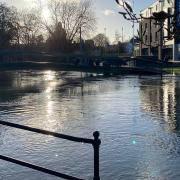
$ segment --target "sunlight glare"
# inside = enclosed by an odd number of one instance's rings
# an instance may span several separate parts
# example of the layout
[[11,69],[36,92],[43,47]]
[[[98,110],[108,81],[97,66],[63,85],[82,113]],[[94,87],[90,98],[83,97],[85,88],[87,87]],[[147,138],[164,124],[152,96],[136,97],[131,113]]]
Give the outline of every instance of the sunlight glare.
[[45,82],[46,81],[53,81],[55,78],[55,72],[51,71],[46,71],[44,75]]
[[136,145],[137,142],[134,140],[132,141],[133,145]]
[[42,11],[42,18],[46,19],[44,20],[49,20],[50,16],[50,12],[49,12],[48,8],[44,8]]

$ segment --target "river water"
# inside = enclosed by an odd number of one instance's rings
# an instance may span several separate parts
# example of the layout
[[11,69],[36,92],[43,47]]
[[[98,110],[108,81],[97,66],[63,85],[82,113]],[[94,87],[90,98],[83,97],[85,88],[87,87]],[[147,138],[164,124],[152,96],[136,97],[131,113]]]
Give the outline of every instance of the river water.
[[[0,73],[0,120],[4,120],[29,126],[80,137],[93,138],[92,133],[97,130],[100,131],[102,143],[100,151],[100,172],[102,180],[135,180],[148,179],[159,180],[180,179],[180,81],[180,77],[176,76],[166,77],[161,78],[157,76],[128,76],[106,77],[101,75],[89,74],[83,74],[79,72],[39,71],[5,71]],[[40,135],[7,127],[0,126],[0,154],[9,156],[61,172],[86,179],[93,179],[93,148],[89,145],[70,142],[52,137]],[[41,173],[0,160],[0,180],[56,180],[58,178]]]

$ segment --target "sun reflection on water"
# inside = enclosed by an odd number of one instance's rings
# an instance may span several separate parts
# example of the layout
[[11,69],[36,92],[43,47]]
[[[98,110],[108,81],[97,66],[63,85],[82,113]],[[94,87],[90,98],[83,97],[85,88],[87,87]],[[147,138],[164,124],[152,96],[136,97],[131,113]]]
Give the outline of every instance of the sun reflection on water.
[[[44,76],[45,85],[44,96],[44,101],[46,104],[46,109],[44,113],[46,117],[46,121],[44,121],[44,125],[46,128],[47,129],[51,131],[56,131],[56,127],[57,127],[60,127],[59,124],[57,121],[57,118],[54,113],[55,111],[55,104],[53,100],[54,96],[56,96],[57,95],[53,92],[56,87],[64,81],[57,79],[56,73],[53,71],[45,71]],[[58,126],[57,125],[57,123],[58,123]],[[61,128],[63,128],[62,126]]]
[[49,71],[45,71],[44,76],[44,80],[46,81],[50,81],[55,80],[56,74],[56,73],[50,70]]

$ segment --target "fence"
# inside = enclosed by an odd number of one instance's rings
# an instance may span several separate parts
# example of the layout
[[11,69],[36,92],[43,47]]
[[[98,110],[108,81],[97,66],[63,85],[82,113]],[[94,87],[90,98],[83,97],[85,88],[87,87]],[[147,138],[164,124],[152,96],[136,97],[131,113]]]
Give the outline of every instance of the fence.
[[[0,124],[6,126],[15,128],[19,129],[36,133],[46,135],[52,136],[54,137],[63,139],[75,142],[90,144],[93,146],[94,150],[94,176],[93,180],[100,180],[99,171],[99,150],[101,142],[100,138],[99,140],[100,133],[97,131],[93,133],[94,139],[90,139],[84,138],[75,137],[57,133],[44,130],[30,127],[12,123],[4,121],[0,121]],[[80,178],[74,177],[61,173],[48,169],[38,166],[25,162],[9,157],[1,155],[0,154],[0,159],[6,161],[16,164],[33,169],[47,174],[62,178],[69,180],[81,180]]]

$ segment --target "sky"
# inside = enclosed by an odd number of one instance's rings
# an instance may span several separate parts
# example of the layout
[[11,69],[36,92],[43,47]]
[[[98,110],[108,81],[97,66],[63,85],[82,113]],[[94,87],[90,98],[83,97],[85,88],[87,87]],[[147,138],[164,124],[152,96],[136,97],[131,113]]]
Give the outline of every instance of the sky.
[[[96,32],[93,33],[93,35],[100,33],[106,33],[106,34],[109,38],[111,42],[113,42],[115,38],[115,31],[119,32],[119,34],[123,35],[123,40],[129,40],[132,36],[133,32],[132,28],[132,24],[124,19],[123,18],[122,16],[118,14],[118,11],[121,11],[120,7],[116,4],[115,0],[93,0],[94,4],[94,8],[97,19],[97,28]],[[36,1],[34,0],[0,0],[0,2],[4,2],[11,5],[15,6],[18,8],[25,8],[33,6],[33,1]],[[156,1],[157,0],[134,0],[134,9],[137,15],[140,11],[141,10],[145,8],[149,5]],[[132,4],[133,0],[127,0]],[[123,32],[125,33],[122,33],[122,26],[123,28]],[[136,25],[137,29],[138,25]],[[48,0],[43,0],[46,1]]]
[[[126,20],[120,15],[117,13],[120,11],[122,11],[115,2],[115,0],[95,0],[96,13],[98,18],[98,31],[101,32],[105,32],[105,27],[106,29],[106,33],[110,38],[112,42],[113,40],[115,35],[115,31],[118,31],[122,36],[122,26],[123,28],[123,39],[126,40],[130,39],[133,35],[132,24]],[[139,14],[140,11],[145,8],[149,5],[156,1],[154,0],[134,0],[134,9],[136,14]],[[133,0],[127,0],[132,4],[133,4]],[[138,26],[139,25],[136,25],[136,29]]]

